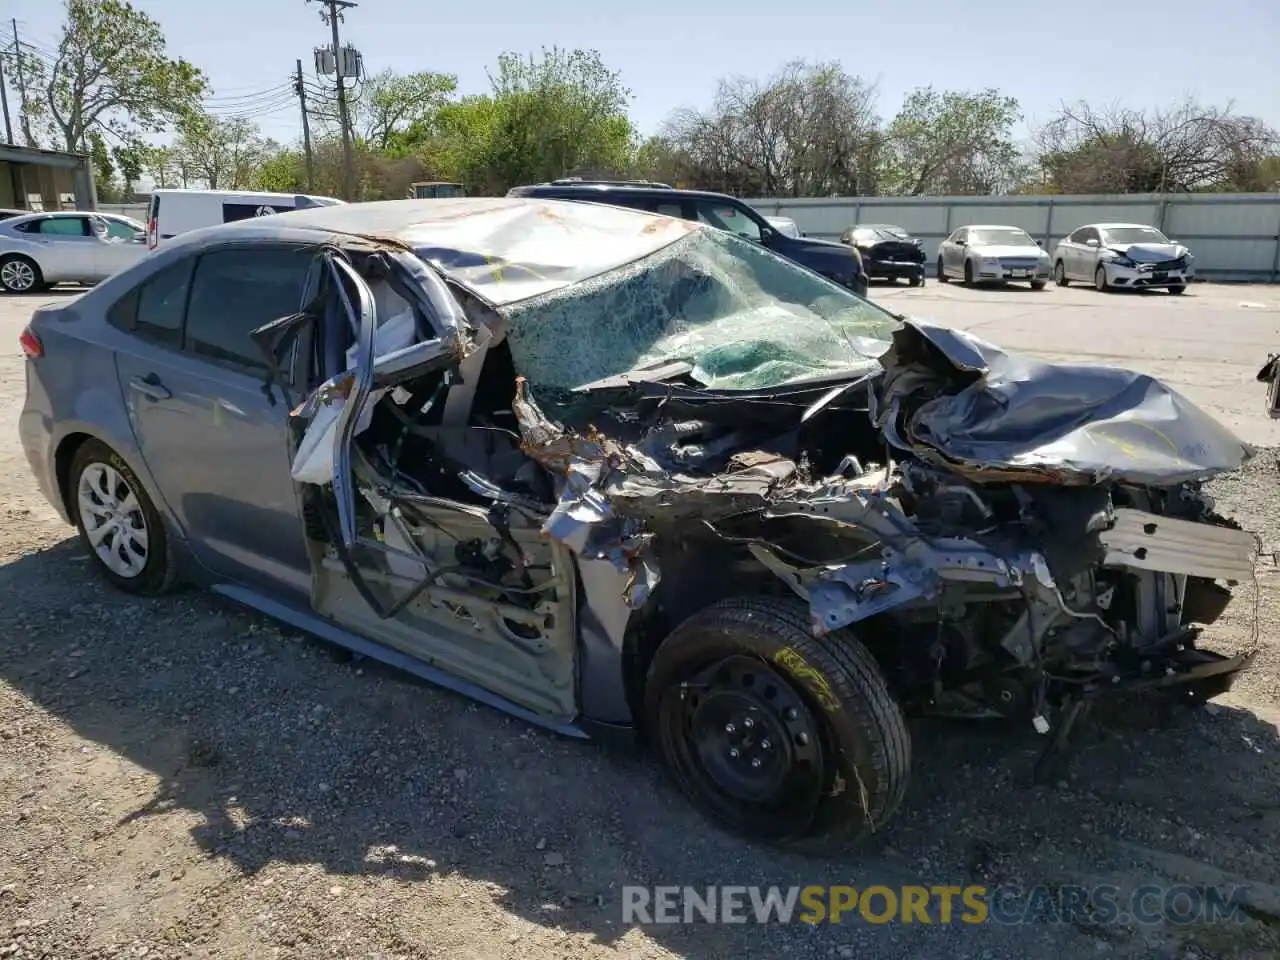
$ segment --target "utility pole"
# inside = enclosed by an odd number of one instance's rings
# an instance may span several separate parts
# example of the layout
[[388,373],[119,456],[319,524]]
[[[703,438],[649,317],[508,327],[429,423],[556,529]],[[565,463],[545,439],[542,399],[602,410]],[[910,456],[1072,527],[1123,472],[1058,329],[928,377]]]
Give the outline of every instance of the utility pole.
[[27,107],[26,94],[21,45],[19,39],[15,17],[11,22],[13,36],[14,52],[20,100],[20,122],[26,146],[35,146],[35,141],[31,133]]
[[336,92],[343,143],[343,199],[349,201],[353,198],[354,192],[353,178],[354,170],[350,121],[343,75],[355,76],[344,70],[344,66],[351,66],[344,59],[340,41],[338,24],[343,18],[343,10],[358,6],[354,0],[317,0],[328,10],[321,12],[321,19],[331,27]]
[[6,138],[6,142],[10,145],[14,144],[6,87],[3,72],[3,63],[0,59],[0,106],[2,106]]
[[306,101],[306,95],[302,69],[302,62],[299,57],[296,62],[295,89],[300,101],[302,127],[304,142],[304,152],[307,188],[309,193],[315,193],[312,148],[309,126],[309,120]]

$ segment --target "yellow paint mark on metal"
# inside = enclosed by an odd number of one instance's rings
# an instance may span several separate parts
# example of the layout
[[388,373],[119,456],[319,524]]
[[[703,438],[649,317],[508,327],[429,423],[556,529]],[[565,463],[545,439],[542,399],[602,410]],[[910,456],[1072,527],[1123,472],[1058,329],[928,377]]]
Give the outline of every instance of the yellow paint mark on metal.
[[829,682],[817,669],[813,667],[796,651],[790,647],[784,647],[773,655],[774,661],[796,679],[801,682],[827,712],[835,713],[841,709],[840,701]]
[[[1135,421],[1126,421],[1127,425],[1149,431],[1165,443],[1175,456],[1181,455],[1178,447],[1164,432],[1152,425]],[[1109,434],[1109,424],[1097,430],[1098,435],[1130,455],[1136,454],[1135,448],[1129,443]]]

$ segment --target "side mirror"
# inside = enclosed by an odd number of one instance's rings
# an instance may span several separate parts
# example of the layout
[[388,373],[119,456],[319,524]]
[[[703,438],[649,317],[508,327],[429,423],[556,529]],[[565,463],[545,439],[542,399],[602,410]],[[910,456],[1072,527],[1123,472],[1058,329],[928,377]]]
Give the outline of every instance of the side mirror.
[[778,232],[773,228],[769,226],[762,226],[760,229],[760,243],[767,245],[777,238]]
[[959,247],[963,247],[967,246],[967,241],[963,239],[959,239],[953,242]]

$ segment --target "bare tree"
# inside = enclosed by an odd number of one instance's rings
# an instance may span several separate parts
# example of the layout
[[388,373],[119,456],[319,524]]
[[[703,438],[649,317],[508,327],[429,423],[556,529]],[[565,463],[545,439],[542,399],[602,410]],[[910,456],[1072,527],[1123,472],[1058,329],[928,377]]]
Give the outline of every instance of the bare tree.
[[1098,109],[1086,103],[1062,106],[1059,114],[1036,133],[1039,163],[1052,187],[1061,193],[1114,193],[1213,190],[1251,188],[1250,181],[1276,152],[1280,139],[1275,131],[1256,118],[1235,114],[1230,105],[1222,107],[1203,106],[1190,96],[1166,109],[1142,110],[1113,105]]
[[677,157],[690,184],[738,193],[771,196],[799,196],[859,192],[874,187],[874,153],[878,142],[875,87],[845,72],[838,64],[794,61],[766,80],[735,76],[721,81],[709,111],[681,110],[670,116],[661,135],[669,157]]

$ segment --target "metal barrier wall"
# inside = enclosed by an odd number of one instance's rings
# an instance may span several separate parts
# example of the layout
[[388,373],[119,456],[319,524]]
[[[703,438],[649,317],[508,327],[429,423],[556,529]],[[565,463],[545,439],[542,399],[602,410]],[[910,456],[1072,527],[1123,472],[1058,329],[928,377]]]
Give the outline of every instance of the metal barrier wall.
[[924,241],[932,263],[938,244],[959,226],[978,224],[1006,224],[1024,228],[1051,252],[1056,243],[1081,225],[1105,221],[1149,224],[1191,248],[1199,278],[1248,282],[1280,282],[1280,194],[1137,194],[1133,195],[811,198],[801,199],[769,198],[746,201],[763,214],[791,217],[807,236],[836,240],[844,229],[856,223],[877,223],[898,225]]

